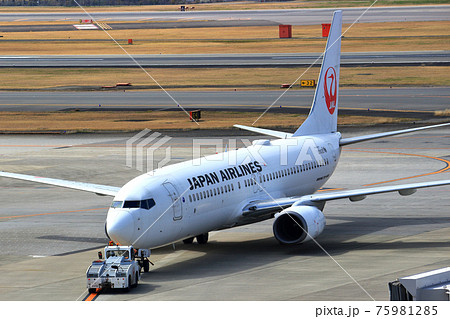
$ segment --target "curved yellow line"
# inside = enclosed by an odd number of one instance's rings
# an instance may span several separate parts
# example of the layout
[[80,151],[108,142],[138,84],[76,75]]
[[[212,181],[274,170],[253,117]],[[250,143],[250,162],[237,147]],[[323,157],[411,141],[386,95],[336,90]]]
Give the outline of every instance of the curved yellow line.
[[422,174],[411,176],[384,181],[372,183],[364,185],[362,186],[370,186],[382,184],[392,182],[409,179],[426,176],[442,173],[450,169],[450,161],[442,158],[424,155],[417,154],[403,153],[397,152],[375,151],[352,149],[351,150],[347,150],[345,151],[363,152],[370,153],[389,154],[396,155],[413,156],[431,159],[440,161],[445,163],[446,165],[445,167],[437,171]]

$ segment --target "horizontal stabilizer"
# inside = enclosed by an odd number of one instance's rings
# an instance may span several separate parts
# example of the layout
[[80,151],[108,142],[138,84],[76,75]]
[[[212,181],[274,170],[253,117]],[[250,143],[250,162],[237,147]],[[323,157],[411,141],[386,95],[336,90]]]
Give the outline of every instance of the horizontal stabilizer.
[[279,138],[284,139],[291,137],[292,135],[293,134],[289,133],[278,131],[260,128],[252,127],[241,125],[235,125],[233,126],[244,130],[246,130],[251,131],[262,135],[266,135],[275,137]]
[[450,123],[443,123],[445,124],[441,124],[435,125],[422,127],[402,130],[388,132],[372,134],[368,135],[349,138],[342,138],[340,141],[340,146],[343,146],[352,144],[371,140],[381,138],[392,136],[409,133],[417,131],[445,126],[450,125]]

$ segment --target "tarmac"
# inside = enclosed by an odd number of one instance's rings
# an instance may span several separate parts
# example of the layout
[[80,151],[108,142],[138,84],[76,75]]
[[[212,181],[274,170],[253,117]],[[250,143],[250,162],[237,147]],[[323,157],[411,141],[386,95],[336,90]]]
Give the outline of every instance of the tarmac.
[[[91,296],[86,289],[85,271],[108,240],[103,232],[106,213],[112,198],[81,192],[2,178],[0,182],[0,243],[0,272],[6,275],[0,284],[0,300],[74,301],[79,300],[146,300],[150,301],[171,300],[342,300],[383,301],[389,299],[388,282],[401,277],[448,266],[450,262],[450,188],[446,186],[421,190],[406,199],[396,193],[370,196],[363,201],[352,203],[347,200],[328,202],[324,210],[328,225],[316,241],[294,246],[280,246],[272,234],[272,220],[232,229],[210,233],[210,242],[205,245],[179,243],[175,245],[153,250],[150,260],[155,264],[149,273],[143,274],[138,287],[128,293],[103,291]],[[43,135],[0,135],[0,170],[50,177],[119,186],[141,173],[134,168],[126,166],[126,142],[133,134],[109,134]],[[325,186],[329,188],[356,188],[397,184],[449,179],[450,165],[450,132],[448,127],[404,136],[352,145],[344,148],[336,172]],[[195,134],[175,133],[166,145],[172,147],[173,163],[191,158],[192,139],[211,136],[198,130]],[[379,128],[342,130],[345,137],[367,134],[384,130]],[[257,136],[223,136],[225,146],[233,138],[251,140]],[[214,151],[206,148],[205,153]]]
[[[0,12],[0,22],[7,21],[21,21],[24,25],[31,21],[73,21],[77,23],[81,19],[94,19],[101,22],[118,21],[140,23],[146,22],[157,25],[163,23],[168,27],[175,22],[178,28],[187,25],[197,26],[203,22],[203,26],[231,25],[240,26],[255,24],[261,24],[266,25],[267,23],[299,25],[312,25],[330,22],[332,14],[337,8],[307,8],[305,9],[271,9],[249,10],[196,10],[183,12],[179,11],[134,11],[96,12],[94,8],[88,15],[79,10],[71,12],[12,12]],[[412,21],[449,21],[450,5],[428,5],[426,6],[395,6],[383,7],[373,6],[368,11],[366,7],[343,8],[343,23],[353,23],[357,21],[362,23],[379,22]]]

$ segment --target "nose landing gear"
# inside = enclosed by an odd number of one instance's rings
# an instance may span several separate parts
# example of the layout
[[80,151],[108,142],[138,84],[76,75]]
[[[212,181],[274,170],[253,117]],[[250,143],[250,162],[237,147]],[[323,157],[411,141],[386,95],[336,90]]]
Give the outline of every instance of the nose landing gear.
[[207,243],[209,238],[209,233],[203,233],[205,234],[196,235],[198,236],[188,238],[183,240],[183,243],[186,244],[192,244],[194,240],[195,239],[196,239],[198,244],[202,245]]
[[150,250],[148,249],[139,249],[136,254],[136,257],[135,257],[139,264],[141,268],[141,272],[143,271],[144,273],[149,272],[149,267],[150,263],[153,267],[154,265],[148,258],[150,255]]

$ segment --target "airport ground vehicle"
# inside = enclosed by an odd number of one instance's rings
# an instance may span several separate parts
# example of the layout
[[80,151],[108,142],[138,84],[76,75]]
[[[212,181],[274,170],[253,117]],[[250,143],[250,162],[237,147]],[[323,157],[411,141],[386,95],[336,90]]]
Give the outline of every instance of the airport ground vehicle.
[[123,289],[128,291],[133,287],[137,287],[140,277],[141,268],[147,272],[149,267],[149,263],[148,258],[150,254],[149,250],[143,249],[136,250],[131,246],[122,246],[111,243],[104,249],[105,258],[103,261],[101,252],[99,252],[99,259],[92,262],[86,272],[87,280],[87,287],[90,293],[95,292],[99,289],[107,288],[114,289]]

